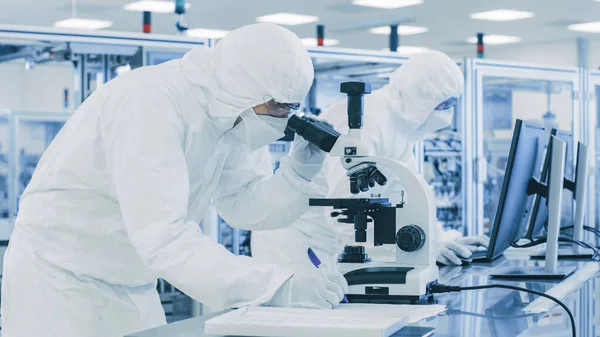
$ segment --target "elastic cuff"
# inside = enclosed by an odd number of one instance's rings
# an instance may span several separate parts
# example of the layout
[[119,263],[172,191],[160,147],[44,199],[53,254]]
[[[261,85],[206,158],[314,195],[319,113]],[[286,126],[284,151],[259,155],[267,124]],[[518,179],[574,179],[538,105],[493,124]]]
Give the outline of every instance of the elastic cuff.
[[309,181],[303,178],[296,173],[291,166],[289,162],[289,158],[285,157],[280,160],[280,167],[281,173],[284,178],[296,191],[300,191],[304,194],[310,197],[321,197],[326,195],[328,191],[327,188],[318,184],[313,181]]

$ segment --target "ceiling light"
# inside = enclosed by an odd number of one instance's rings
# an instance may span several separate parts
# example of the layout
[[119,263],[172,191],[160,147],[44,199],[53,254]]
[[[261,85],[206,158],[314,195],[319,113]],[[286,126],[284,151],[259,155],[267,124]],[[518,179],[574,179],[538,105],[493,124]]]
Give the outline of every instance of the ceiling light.
[[[398,25],[398,34],[402,36],[412,35],[424,33],[428,32],[428,27],[413,26],[403,25]],[[384,26],[382,27],[378,27],[369,29],[370,33],[382,35],[389,35],[391,32],[391,26]]]
[[[521,41],[520,37],[513,36],[499,35],[484,35],[484,44],[493,45],[499,45],[506,44],[517,43]],[[471,37],[467,39],[468,44],[469,43],[476,44],[477,42],[477,37]]]
[[388,9],[393,9],[410,6],[423,4],[424,0],[352,0],[353,5],[379,8]]
[[[175,5],[174,1],[154,0],[143,0],[127,4],[123,7],[125,10],[132,11],[147,11],[157,13],[175,13]],[[186,3],[184,8],[189,8],[192,6],[188,3]]]
[[54,23],[54,27],[62,28],[81,29],[90,30],[94,30],[106,28],[112,26],[113,22],[109,21],[90,19],[77,18],[73,17],[68,19],[58,21]]
[[576,31],[591,33],[600,33],[600,21],[595,21],[597,22],[591,22],[576,24],[569,25],[568,28],[569,30]]
[[[425,47],[411,46],[399,46],[397,49],[397,53],[406,55],[417,54],[425,52],[430,50],[431,49]],[[389,52],[390,50],[389,48],[385,48],[382,50]]]
[[227,35],[230,31],[222,30],[209,29],[199,28],[193,28],[195,29],[190,29],[186,31],[187,36],[197,38],[218,39],[222,38]]
[[487,11],[486,12],[472,13],[470,17],[477,20],[498,21],[511,21],[525,19],[534,17],[536,13],[530,12],[521,11],[502,9],[497,10]]
[[[306,47],[316,47],[318,43],[316,38],[305,38],[301,40]],[[339,40],[335,39],[324,39],[324,46],[332,46],[339,45]]]
[[264,22],[291,26],[304,24],[311,23],[318,21],[319,17],[315,16],[303,15],[299,14],[287,13],[277,13],[275,14],[268,15],[257,17],[256,20],[258,22]]

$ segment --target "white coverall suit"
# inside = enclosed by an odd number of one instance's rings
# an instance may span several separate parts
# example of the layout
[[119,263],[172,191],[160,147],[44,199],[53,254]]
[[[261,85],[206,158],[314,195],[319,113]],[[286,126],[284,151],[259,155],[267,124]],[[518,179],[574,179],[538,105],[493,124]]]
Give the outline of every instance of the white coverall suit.
[[165,324],[165,317],[156,289],[156,278],[162,278],[195,299],[216,308],[268,304],[277,289],[293,275],[287,268],[258,262],[248,257],[235,256],[203,233],[198,225],[211,198],[219,213],[229,224],[246,229],[283,228],[309,209],[306,200],[318,190],[315,185],[297,175],[285,159],[276,175],[253,164],[251,150],[229,132],[242,112],[272,99],[278,102],[300,102],[309,90],[313,75],[312,63],[306,49],[294,34],[280,27],[268,24],[256,24],[236,30],[219,42],[214,50],[202,48],[192,50],[181,59],[132,71],[110,81],[89,97],[71,117],[44,154],[20,202],[20,209],[4,262],[2,289],[2,337],[74,336],[79,337],[115,337]]
[[[463,75],[455,63],[444,53],[433,51],[414,56],[392,74],[388,85],[364,97],[364,115],[362,132],[365,144],[371,148],[375,156],[395,159],[414,169],[417,174],[416,160],[413,150],[415,142],[440,129],[450,126],[452,119],[452,110],[433,111],[439,104],[452,97],[457,98],[462,95],[464,84]],[[307,248],[311,247],[326,266],[334,268],[339,253],[343,250],[344,245],[354,245],[354,229],[352,224],[339,223],[330,216],[331,208],[314,207],[291,226],[284,229],[256,232],[252,232],[252,254],[255,258],[272,263],[306,267],[310,262],[307,257]],[[328,198],[358,197],[349,193],[349,180],[339,158],[328,156],[319,175],[313,181],[329,187]],[[377,185],[368,192],[357,196],[368,197],[374,193],[390,199],[391,203],[399,203],[401,199],[402,184],[398,177],[391,175],[385,167],[380,167],[381,172],[388,178],[387,184],[382,187]],[[337,130],[343,134],[348,133],[347,102],[343,101],[326,109],[319,117],[328,122]],[[372,246],[367,246],[367,251],[372,258],[394,260],[393,246],[372,247],[373,227],[371,222],[366,235]],[[475,245],[487,245],[487,238],[463,238],[476,240]],[[453,253],[447,249],[444,243],[439,243],[438,252]],[[456,243],[447,243],[454,249],[466,250],[465,254],[471,254],[465,246],[456,248]],[[438,256],[438,261],[443,263],[447,261],[444,256]]]

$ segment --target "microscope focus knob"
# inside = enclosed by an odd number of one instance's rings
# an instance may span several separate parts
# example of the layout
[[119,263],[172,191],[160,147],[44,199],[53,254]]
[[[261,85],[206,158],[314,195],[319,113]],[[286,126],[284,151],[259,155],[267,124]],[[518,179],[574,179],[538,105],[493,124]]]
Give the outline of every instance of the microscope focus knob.
[[426,238],[424,231],[419,226],[413,225],[408,225],[398,230],[396,237],[396,243],[399,248],[403,251],[408,252],[412,252],[420,250],[424,246]]

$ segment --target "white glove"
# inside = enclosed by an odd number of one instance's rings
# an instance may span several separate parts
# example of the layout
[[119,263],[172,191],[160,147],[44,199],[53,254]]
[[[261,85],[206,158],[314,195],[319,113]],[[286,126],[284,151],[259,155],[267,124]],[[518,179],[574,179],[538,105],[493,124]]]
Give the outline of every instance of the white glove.
[[487,248],[489,246],[490,238],[484,235],[480,235],[482,236],[470,236],[462,237],[458,238],[455,242],[461,245],[462,245],[466,246],[469,250],[473,252],[477,251],[479,247],[483,247]]
[[300,136],[296,135],[289,154],[290,165],[295,173],[299,176],[308,181],[311,181],[312,179],[321,169],[326,156],[326,153]]
[[343,275],[336,271],[328,271],[324,269],[311,268],[311,272],[306,272],[295,274],[279,288],[270,301],[269,306],[276,307],[291,307],[302,308],[325,309],[331,309],[342,301],[344,295],[348,290],[348,285]]
[[438,263],[446,265],[462,265],[462,259],[468,259],[472,254],[475,251],[480,247],[487,247],[489,244],[489,238],[485,236],[472,236],[470,237],[463,237],[459,238],[454,242],[442,242],[438,243],[438,250],[436,260]]

